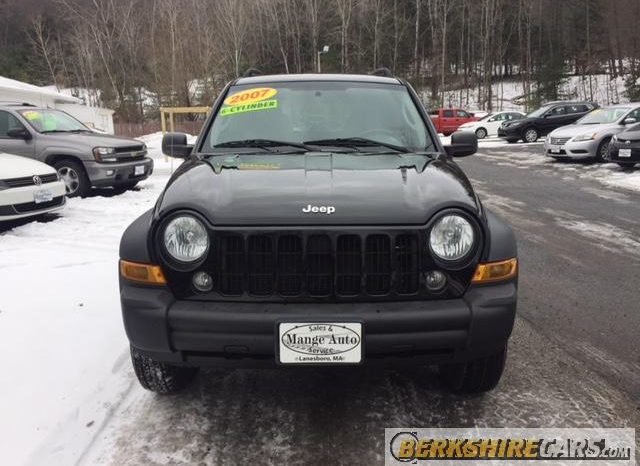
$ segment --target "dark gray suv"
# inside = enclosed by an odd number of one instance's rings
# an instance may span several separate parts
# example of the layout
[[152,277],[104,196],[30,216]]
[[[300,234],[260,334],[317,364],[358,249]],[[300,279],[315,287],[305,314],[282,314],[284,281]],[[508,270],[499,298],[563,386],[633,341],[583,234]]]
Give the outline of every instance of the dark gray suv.
[[120,189],[130,189],[153,172],[153,161],[147,155],[146,145],[137,140],[102,134],[93,131],[68,114],[59,110],[35,107],[27,104],[0,103],[0,152],[4,152],[36,159],[55,167],[61,177],[65,182],[68,196],[86,195],[92,187],[114,187]]

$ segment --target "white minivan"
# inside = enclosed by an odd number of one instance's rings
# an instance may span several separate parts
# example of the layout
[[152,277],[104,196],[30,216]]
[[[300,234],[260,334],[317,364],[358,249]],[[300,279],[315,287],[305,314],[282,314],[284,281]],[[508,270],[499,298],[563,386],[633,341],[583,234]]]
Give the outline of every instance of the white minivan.
[[65,193],[66,193],[65,183],[61,181],[56,171],[53,167],[29,158],[4,153],[0,153],[0,222],[49,213],[61,210],[64,206],[66,201]]

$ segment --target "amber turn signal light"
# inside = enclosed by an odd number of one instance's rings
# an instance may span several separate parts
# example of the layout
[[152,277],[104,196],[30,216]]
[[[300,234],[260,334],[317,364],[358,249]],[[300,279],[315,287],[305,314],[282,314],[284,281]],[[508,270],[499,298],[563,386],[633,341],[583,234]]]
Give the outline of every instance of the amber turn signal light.
[[137,263],[120,260],[120,273],[123,278],[136,282],[153,285],[166,285],[166,280],[160,267],[156,265]]
[[478,284],[495,282],[508,280],[517,276],[518,270],[518,262],[516,258],[514,258],[503,261],[478,264],[477,268],[474,274],[472,281],[473,284]]

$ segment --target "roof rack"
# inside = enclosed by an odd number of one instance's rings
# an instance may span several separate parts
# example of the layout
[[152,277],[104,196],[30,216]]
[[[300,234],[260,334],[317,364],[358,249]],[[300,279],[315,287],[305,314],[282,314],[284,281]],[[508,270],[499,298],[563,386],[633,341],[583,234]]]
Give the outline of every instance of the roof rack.
[[377,76],[392,77],[394,77],[393,73],[386,67],[382,66],[377,68],[370,74]]
[[248,68],[244,73],[242,77],[249,77],[258,76],[263,74],[260,70],[253,68]]

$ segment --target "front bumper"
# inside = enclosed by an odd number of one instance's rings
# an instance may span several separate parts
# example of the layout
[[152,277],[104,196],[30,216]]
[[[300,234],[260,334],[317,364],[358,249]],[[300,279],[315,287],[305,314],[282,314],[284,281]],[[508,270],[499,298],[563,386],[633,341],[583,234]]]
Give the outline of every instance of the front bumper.
[[551,145],[546,139],[544,145],[546,155],[551,157],[560,158],[585,159],[594,158],[596,155],[600,141],[596,140],[581,141],[577,142],[569,140],[569,141],[561,145]]
[[304,303],[212,302],[176,300],[167,288],[142,287],[121,280],[121,303],[126,332],[132,346],[156,360],[181,365],[208,366],[275,367],[276,332],[278,322],[349,321],[362,322],[364,335],[364,362],[392,364],[402,362],[431,364],[461,362],[492,354],[504,347],[512,331],[516,312],[517,286],[515,282],[471,287],[461,299],[434,301],[422,301],[351,303]]
[[620,157],[620,149],[628,149],[629,147],[622,144],[612,144],[609,154],[609,160],[613,162],[624,164],[633,165],[640,163],[640,148],[630,148],[630,157]]
[[521,129],[518,125],[517,127],[509,127],[507,128],[499,127],[497,133],[498,137],[503,139],[514,140],[522,138]]
[[[66,202],[66,191],[64,182],[60,181],[55,182],[7,189],[0,191],[0,221],[6,221],[29,217],[42,214],[56,212],[63,209]],[[35,192],[41,190],[48,190],[53,198],[51,201],[35,204]]]
[[[146,157],[140,160],[117,163],[100,163],[92,161],[84,162],[87,174],[93,186],[99,187],[108,186],[116,186],[142,180],[147,178],[152,174],[154,165],[151,158]],[[136,174],[136,167],[142,167],[143,173]]]

